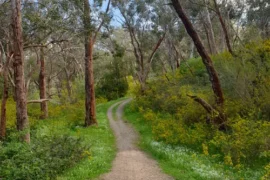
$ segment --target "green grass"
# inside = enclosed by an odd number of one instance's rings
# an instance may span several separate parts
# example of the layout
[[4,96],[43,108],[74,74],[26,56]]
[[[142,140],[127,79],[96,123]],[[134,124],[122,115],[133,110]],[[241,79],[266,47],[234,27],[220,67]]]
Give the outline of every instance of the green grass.
[[74,131],[70,132],[75,136],[82,137],[86,144],[90,145],[89,157],[85,159],[79,163],[73,168],[68,170],[61,176],[57,179],[81,180],[88,179],[93,179],[104,173],[108,172],[112,166],[112,162],[115,156],[116,152],[115,142],[113,134],[110,128],[109,129],[109,124],[107,120],[107,115],[106,117],[107,109],[114,103],[113,102],[102,104],[97,106],[97,117],[99,125],[87,128],[80,127],[76,127]]
[[41,135],[66,134],[77,137],[82,138],[84,144],[90,147],[90,149],[84,153],[88,155],[83,160],[76,164],[73,168],[65,170],[63,174],[59,175],[57,179],[62,180],[79,180],[92,179],[96,178],[102,174],[110,171],[112,166],[112,162],[115,157],[116,153],[115,139],[112,131],[109,126],[109,123],[107,119],[107,111],[109,107],[118,101],[113,101],[108,103],[97,105],[97,112],[98,126],[89,127],[87,128],[83,127],[83,114],[78,111],[83,111],[83,107],[77,106],[79,107],[72,108],[73,112],[78,112],[77,119],[74,119],[74,113],[69,110],[59,113],[61,116],[58,115],[52,118],[47,120],[41,121],[36,125],[36,134]]
[[132,111],[129,104],[125,109],[125,119],[134,125],[135,129],[140,133],[141,137],[139,144],[142,149],[148,153],[152,155],[153,158],[157,160],[160,166],[164,172],[172,176],[177,180],[182,180],[186,179],[191,180],[237,180],[243,179],[248,180],[259,180],[263,176],[264,172],[263,170],[259,170],[245,169],[237,170],[231,167],[227,166],[221,162],[217,161],[212,157],[205,156],[188,148],[181,146],[171,146],[164,143],[155,141],[152,134],[150,125],[146,124],[142,117],[140,113]]

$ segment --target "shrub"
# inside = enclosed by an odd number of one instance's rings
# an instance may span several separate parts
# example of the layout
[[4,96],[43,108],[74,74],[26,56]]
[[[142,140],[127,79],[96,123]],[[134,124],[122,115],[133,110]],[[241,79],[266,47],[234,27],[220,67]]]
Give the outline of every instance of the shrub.
[[194,147],[207,155],[218,155],[226,164],[235,166],[239,168],[244,164],[254,166],[258,165],[261,166],[269,162],[270,155],[270,134],[270,83],[269,73],[270,67],[270,41],[266,41],[247,44],[245,48],[239,49],[235,57],[226,52],[213,57],[215,66],[219,75],[224,92],[226,101],[225,106],[225,111],[227,118],[227,131],[219,131],[217,127],[211,123],[211,116],[196,102],[186,95],[195,95],[201,98],[214,107],[215,107],[215,99],[209,82],[209,78],[203,65],[200,59],[195,59],[189,60],[181,65],[179,71],[172,74],[167,74],[167,78],[163,77],[156,78],[149,82],[147,89],[143,95],[139,93],[136,94],[135,102],[132,106],[134,110],[143,110],[144,118],[152,127],[152,131],[155,139],[171,144],[182,144]]
[[97,96],[98,98],[103,97],[104,97],[109,100],[112,100],[117,99],[126,95],[128,89],[128,85],[127,81],[125,77],[119,77],[112,73],[105,75],[101,81],[99,83],[96,90]]
[[262,180],[269,180],[270,178],[270,163],[265,167],[266,173],[262,178]]
[[11,99],[8,99],[6,107],[7,123],[7,127],[8,129],[13,128],[17,127],[16,126],[16,113],[13,112],[16,112],[16,106],[15,102]]
[[32,140],[32,144],[30,146],[26,144],[13,142],[8,143],[4,146],[0,144],[0,178],[11,180],[20,180],[41,179],[39,180],[55,179],[57,175],[62,172],[66,169],[73,166],[77,162],[83,158],[83,153],[87,148],[81,145],[81,140],[76,138],[65,135],[60,136],[45,136],[41,138]]
[[239,117],[230,122],[231,131],[228,133],[217,131],[216,132],[213,138],[210,142],[216,148],[220,148],[220,149],[224,156],[231,156],[233,165],[237,165],[243,162],[250,163],[248,164],[254,163],[257,161],[267,161],[268,157],[262,157],[262,153],[270,150],[268,143],[269,143],[270,139],[270,134],[269,136],[270,128],[270,122],[263,122],[259,121],[257,122],[243,119]]
[[115,42],[113,42],[113,43],[115,47],[115,51],[113,54],[113,60],[109,66],[107,68],[111,70],[103,76],[102,79],[98,82],[96,90],[97,97],[104,97],[109,100],[112,100],[120,98],[125,96],[128,90],[128,86],[127,77],[126,79],[127,72],[125,72],[126,67],[123,65],[125,65],[123,59],[126,50]]

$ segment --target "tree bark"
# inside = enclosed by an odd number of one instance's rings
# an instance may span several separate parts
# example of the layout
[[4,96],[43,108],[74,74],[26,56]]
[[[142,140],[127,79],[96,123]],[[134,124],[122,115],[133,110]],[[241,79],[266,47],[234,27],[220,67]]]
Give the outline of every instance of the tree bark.
[[173,6],[177,13],[179,17],[182,21],[186,28],[187,32],[193,40],[198,52],[202,58],[202,60],[207,70],[211,84],[212,84],[212,88],[215,95],[216,100],[216,104],[222,109],[224,104],[224,97],[219,78],[215,69],[213,65],[212,60],[209,55],[206,51],[204,46],[201,41],[199,36],[195,30],[189,19],[187,17],[181,5],[178,0],[171,0]]
[[[217,54],[218,52],[216,46],[215,40],[215,36],[214,33],[211,19],[209,11],[207,6],[205,8],[205,17],[206,15],[205,21],[208,28],[207,27],[209,37],[209,41],[211,54]],[[204,0],[206,6],[208,3],[208,0]]]
[[[41,99],[45,99],[47,98],[46,91],[46,73],[45,64],[44,49],[42,48],[40,48],[40,65],[39,82],[40,98]],[[40,119],[44,119],[48,118],[48,106],[47,101],[43,101],[45,102],[41,102],[40,106],[42,115],[41,113]]]
[[231,54],[233,55],[234,54],[231,46],[229,35],[225,22],[222,16],[216,0],[212,0],[214,1],[214,5],[216,10],[216,12],[219,18],[220,23],[222,27],[223,32],[225,37],[226,43],[228,50],[230,53]]
[[89,2],[88,0],[84,0],[84,19],[85,39],[85,94],[86,92],[85,101],[86,114],[85,117],[85,125],[86,127],[97,124],[96,114],[95,97],[94,82],[93,61],[93,47],[94,43],[93,39],[93,35],[91,27],[91,19],[90,15],[91,11]]
[[6,135],[6,123],[7,119],[6,114],[6,104],[8,99],[9,81],[8,76],[9,70],[8,72],[9,65],[13,55],[9,56],[8,56],[3,68],[3,82],[4,80],[3,95],[2,100],[1,107],[0,128],[0,139],[5,139]]
[[23,45],[22,28],[21,5],[21,0],[11,0],[12,18],[13,37],[14,61],[13,65],[14,69],[15,95],[16,93],[16,111],[17,125],[17,129],[20,131],[24,131],[22,138],[26,143],[30,143],[30,128],[27,113],[27,108],[25,84],[24,75],[24,60]]

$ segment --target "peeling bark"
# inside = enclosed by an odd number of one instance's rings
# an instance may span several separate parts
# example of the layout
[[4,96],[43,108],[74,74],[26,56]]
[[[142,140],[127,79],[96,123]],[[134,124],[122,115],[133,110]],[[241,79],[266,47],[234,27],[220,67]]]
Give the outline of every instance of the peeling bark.
[[13,68],[14,66],[14,80],[15,84],[16,104],[17,129],[20,131],[24,131],[22,138],[26,143],[30,143],[30,128],[27,113],[26,91],[25,87],[24,72],[24,59],[23,46],[22,29],[21,4],[21,0],[11,0],[12,18],[13,39],[14,59]]

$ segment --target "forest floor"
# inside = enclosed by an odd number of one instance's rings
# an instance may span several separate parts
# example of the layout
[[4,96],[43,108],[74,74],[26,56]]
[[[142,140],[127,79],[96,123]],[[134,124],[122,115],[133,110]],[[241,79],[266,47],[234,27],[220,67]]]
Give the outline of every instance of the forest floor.
[[[116,103],[110,107],[107,113],[109,119],[110,125],[114,132],[116,139],[118,152],[116,157],[113,163],[113,167],[111,172],[102,176],[100,179],[103,180],[153,180],[151,179],[160,180],[167,180],[174,179],[164,174],[158,166],[156,162],[143,152],[137,147],[138,139],[138,135],[131,126],[124,121],[122,117],[125,105],[129,103],[132,99],[129,99]],[[116,117],[113,112],[116,107]]]

